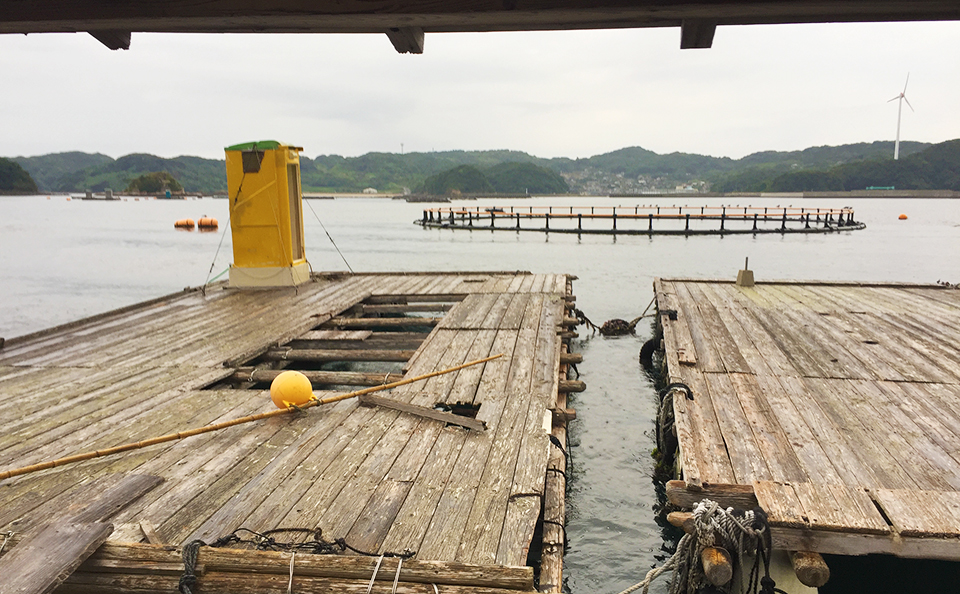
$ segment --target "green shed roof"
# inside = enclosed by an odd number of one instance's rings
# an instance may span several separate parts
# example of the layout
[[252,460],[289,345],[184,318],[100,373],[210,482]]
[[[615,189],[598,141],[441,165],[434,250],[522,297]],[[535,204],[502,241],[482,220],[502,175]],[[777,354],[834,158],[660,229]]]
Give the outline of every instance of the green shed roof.
[[223,150],[228,151],[261,150],[268,150],[275,149],[282,146],[280,142],[273,140],[264,140],[260,141],[242,143],[227,147]]

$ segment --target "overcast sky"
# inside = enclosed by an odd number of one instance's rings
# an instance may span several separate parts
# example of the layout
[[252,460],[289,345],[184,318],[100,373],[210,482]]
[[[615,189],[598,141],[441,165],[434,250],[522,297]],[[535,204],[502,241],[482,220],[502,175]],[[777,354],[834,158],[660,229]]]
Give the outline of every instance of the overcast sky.
[[818,145],[894,139],[898,102],[887,103],[901,91],[909,71],[908,98],[917,112],[904,108],[901,139],[934,142],[960,137],[960,22],[720,27],[710,50],[679,50],[679,28],[602,31],[462,34],[427,34],[424,55],[397,55],[385,35],[184,35],[134,34],[130,51],[110,51],[87,34],[0,35],[0,156],[27,156],[74,150],[120,156],[137,151],[169,157],[185,154],[222,159],[224,146],[249,140],[275,139],[303,146],[307,155],[403,151],[514,149],[545,157],[584,157],[636,145],[661,153],[680,151],[738,158],[760,150],[793,150]]

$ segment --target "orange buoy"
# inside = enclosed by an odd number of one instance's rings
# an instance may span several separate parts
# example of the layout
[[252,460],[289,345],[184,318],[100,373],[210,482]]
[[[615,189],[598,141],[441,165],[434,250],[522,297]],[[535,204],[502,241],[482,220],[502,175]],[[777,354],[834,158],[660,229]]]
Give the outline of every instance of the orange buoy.
[[899,216],[899,220],[907,220],[908,218],[906,214],[900,214]]
[[197,221],[198,228],[206,230],[214,230],[218,228],[218,220],[211,217],[204,216]]
[[181,219],[176,221],[174,226],[178,229],[189,230],[194,230],[195,222],[191,219]]
[[312,385],[310,381],[303,373],[292,370],[281,372],[271,383],[270,392],[272,401],[278,408],[285,409],[291,406],[299,406],[307,403],[313,398]]

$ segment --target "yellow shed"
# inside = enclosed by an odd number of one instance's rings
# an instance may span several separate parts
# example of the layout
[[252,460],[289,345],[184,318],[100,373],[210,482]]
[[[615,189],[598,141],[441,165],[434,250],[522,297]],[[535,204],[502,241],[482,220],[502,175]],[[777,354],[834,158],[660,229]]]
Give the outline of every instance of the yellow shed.
[[302,148],[271,141],[257,141],[225,147],[231,229],[233,242],[234,261],[230,269],[230,285],[236,287],[262,287],[299,285],[309,280],[309,267],[305,256],[299,161],[299,153]]

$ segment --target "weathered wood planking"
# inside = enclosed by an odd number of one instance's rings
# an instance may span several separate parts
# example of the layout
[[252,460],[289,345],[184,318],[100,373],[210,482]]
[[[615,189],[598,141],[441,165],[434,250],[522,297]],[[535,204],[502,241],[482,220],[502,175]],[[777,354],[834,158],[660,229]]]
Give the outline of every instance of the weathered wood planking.
[[[0,528],[29,529],[71,502],[73,484],[96,490],[110,486],[97,479],[107,473],[151,473],[166,481],[117,515],[117,523],[154,525],[158,539],[176,545],[198,538],[211,542],[242,526],[261,531],[287,525],[322,529],[325,538],[345,537],[353,546],[370,551],[416,551],[418,560],[477,563],[490,567],[524,564],[540,511],[550,444],[549,409],[556,406],[560,347],[559,327],[568,277],[522,273],[432,274],[322,275],[297,290],[239,292],[217,288],[174,295],[10,342],[0,356],[0,462],[9,467],[142,439],[269,410],[272,406],[266,391],[203,390],[272,347],[293,341],[297,348],[399,350],[420,347],[407,363],[409,375],[442,369],[501,352],[502,359],[401,387],[384,396],[402,403],[431,407],[438,403],[474,402],[488,429],[481,435],[428,418],[346,402],[136,451],[3,481],[0,493]],[[385,312],[436,311],[445,318],[429,335],[320,327],[327,319],[360,311],[353,306],[368,298]],[[148,588],[176,574],[155,563],[120,579],[123,570],[108,562],[103,571],[119,572],[112,583]],[[106,588],[95,561],[68,581],[67,588]]]
[[[655,280],[655,288],[664,336],[665,358],[670,382],[685,382],[695,394],[691,401],[676,394],[674,409],[685,478],[693,490],[705,483],[752,485],[775,525],[785,528],[781,539],[794,539],[794,528],[811,535],[807,542],[828,552],[859,554],[884,551],[914,557],[949,558],[943,539],[960,535],[960,327],[960,291],[934,286],[783,282],[740,287],[729,281]],[[894,532],[904,541],[876,539]],[[676,309],[676,321],[666,314]]]

